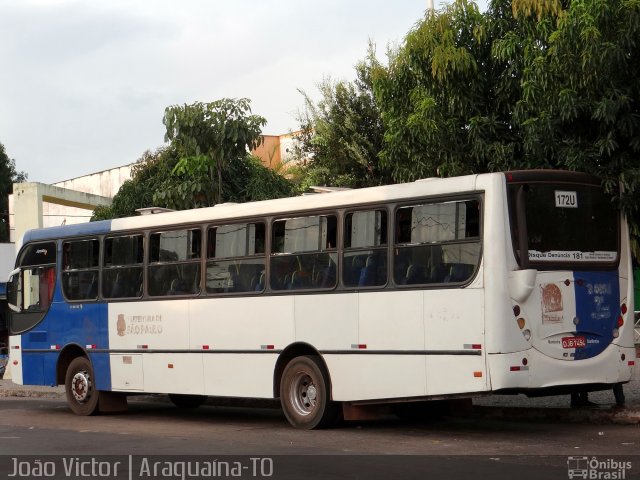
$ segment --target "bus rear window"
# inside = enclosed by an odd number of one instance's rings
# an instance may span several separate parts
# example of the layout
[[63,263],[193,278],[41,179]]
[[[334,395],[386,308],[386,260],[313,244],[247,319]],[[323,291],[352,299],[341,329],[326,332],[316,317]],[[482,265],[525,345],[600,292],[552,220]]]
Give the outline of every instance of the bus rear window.
[[[611,197],[598,186],[574,184],[543,183],[510,184],[511,218],[513,236],[516,254],[520,261],[521,252],[528,252],[528,262],[549,265],[556,263],[565,266],[569,264],[611,264],[617,263],[619,239],[619,214]],[[520,244],[523,237],[518,230],[525,229],[527,245],[522,249]]]

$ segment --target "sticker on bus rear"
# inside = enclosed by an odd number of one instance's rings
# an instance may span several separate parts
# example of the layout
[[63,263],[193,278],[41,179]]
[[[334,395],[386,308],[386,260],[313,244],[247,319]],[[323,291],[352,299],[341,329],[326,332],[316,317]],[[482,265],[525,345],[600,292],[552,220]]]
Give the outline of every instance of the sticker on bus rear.
[[555,190],[555,206],[559,208],[578,208],[577,191],[565,191]]
[[533,261],[542,262],[614,262],[617,257],[617,252],[613,251],[596,251],[592,252],[572,251],[547,251],[529,250],[529,260]]

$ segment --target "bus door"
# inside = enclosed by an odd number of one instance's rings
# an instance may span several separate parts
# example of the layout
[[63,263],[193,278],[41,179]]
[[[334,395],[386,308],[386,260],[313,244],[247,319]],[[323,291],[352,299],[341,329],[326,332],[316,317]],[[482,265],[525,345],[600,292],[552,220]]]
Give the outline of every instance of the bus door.
[[44,384],[44,353],[23,353],[30,350],[48,350],[50,346],[47,328],[36,328],[44,319],[52,303],[56,279],[56,242],[47,242],[25,246],[18,257],[17,268],[11,273],[7,287],[7,302],[11,310],[9,329],[10,335],[21,335],[14,343],[12,339],[12,344],[16,343],[19,348],[11,350],[11,362],[15,369],[13,376],[14,382],[19,383],[23,380],[28,384]]

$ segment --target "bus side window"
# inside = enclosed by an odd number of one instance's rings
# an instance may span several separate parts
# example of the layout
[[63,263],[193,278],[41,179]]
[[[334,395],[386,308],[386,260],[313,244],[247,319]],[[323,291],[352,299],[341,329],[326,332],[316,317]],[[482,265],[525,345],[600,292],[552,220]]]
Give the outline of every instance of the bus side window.
[[336,284],[337,247],[337,217],[333,215],[321,215],[278,220],[274,222],[272,231],[271,274],[270,285],[273,290],[297,290],[334,288]]
[[202,234],[200,229],[183,229],[154,233],[150,234],[149,279],[149,295],[154,296],[192,295],[200,293],[200,272],[201,238]]
[[207,292],[215,294],[253,292],[258,293],[264,291],[265,253],[265,223],[256,223],[223,225],[210,228],[208,232],[207,251],[206,284]]
[[142,296],[143,276],[143,236],[139,234],[105,238],[104,246],[102,278],[102,293],[105,298],[134,298]]
[[63,293],[68,300],[97,300],[98,292],[99,256],[99,241],[96,239],[78,240],[63,242],[62,281]]
[[399,208],[396,213],[396,243],[394,247],[394,280],[397,285],[411,285],[457,283],[464,283],[472,277],[480,260],[480,203],[477,199],[465,201],[452,201],[408,206]]
[[383,210],[370,210],[348,213],[345,217],[344,236],[343,271],[343,282],[346,287],[378,287],[386,285],[387,281],[387,212]]

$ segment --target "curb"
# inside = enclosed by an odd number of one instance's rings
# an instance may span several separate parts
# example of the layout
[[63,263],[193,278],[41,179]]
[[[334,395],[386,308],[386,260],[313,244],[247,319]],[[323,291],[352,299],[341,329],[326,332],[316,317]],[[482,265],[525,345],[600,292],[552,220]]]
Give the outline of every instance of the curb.
[[64,398],[65,394],[62,392],[57,391],[52,388],[51,391],[45,391],[25,389],[17,388],[6,389],[0,387],[0,398]]
[[613,424],[624,425],[635,425],[640,424],[640,407],[619,407],[593,408],[589,407],[569,408],[542,408],[506,407],[474,406],[472,416],[476,418],[511,421],[555,421],[567,423]]

